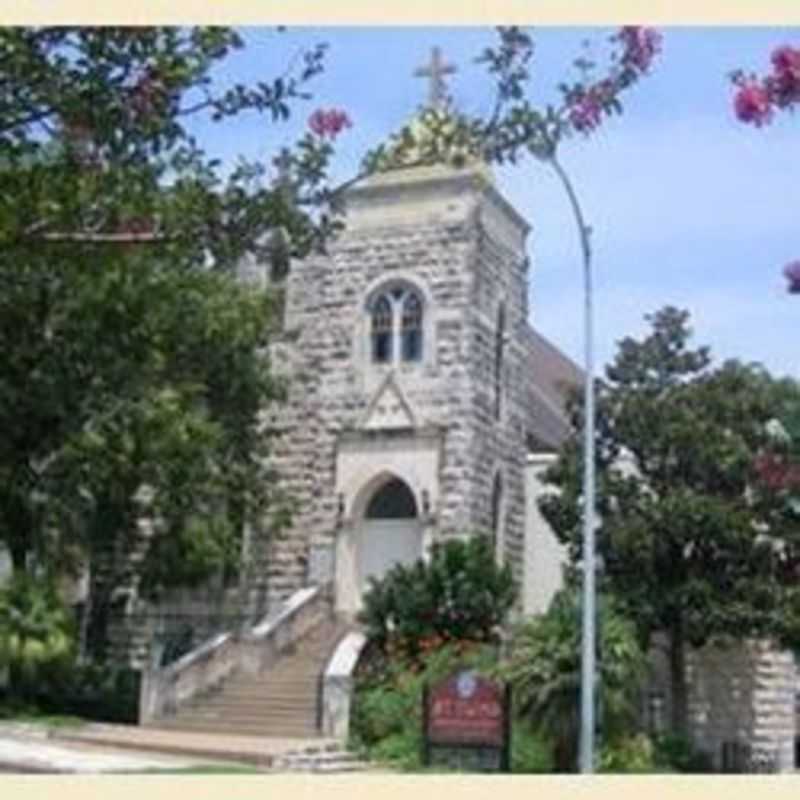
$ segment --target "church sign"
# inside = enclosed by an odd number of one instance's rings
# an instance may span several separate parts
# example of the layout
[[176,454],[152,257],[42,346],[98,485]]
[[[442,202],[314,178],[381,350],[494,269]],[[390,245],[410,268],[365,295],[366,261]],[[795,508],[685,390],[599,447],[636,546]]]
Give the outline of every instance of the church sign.
[[470,669],[460,669],[441,682],[431,687],[426,686],[423,694],[424,762],[428,765],[432,764],[487,771],[510,771],[510,689],[502,684],[491,680]]

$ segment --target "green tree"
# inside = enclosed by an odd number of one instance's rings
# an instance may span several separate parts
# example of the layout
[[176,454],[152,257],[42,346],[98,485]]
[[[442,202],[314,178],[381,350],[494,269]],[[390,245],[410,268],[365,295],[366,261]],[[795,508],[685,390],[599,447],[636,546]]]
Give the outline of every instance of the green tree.
[[[0,541],[9,548],[15,574],[26,574],[34,563],[67,566],[73,556],[96,568],[130,552],[142,513],[155,522],[140,577],[147,591],[192,577],[229,555],[232,538],[276,501],[263,465],[268,445],[257,411],[281,397],[281,385],[270,377],[266,348],[280,302],[279,293],[239,285],[235,269],[247,253],[273,264],[274,277],[281,277],[288,255],[304,255],[335,230],[325,172],[343,119],[328,116],[281,156],[281,182],[269,184],[266,166],[241,162],[227,176],[190,134],[189,119],[205,115],[222,124],[239,113],[256,113],[276,121],[289,116],[291,105],[308,97],[308,82],[323,69],[324,47],[311,47],[284,76],[252,86],[217,87],[215,71],[243,41],[226,28],[51,28],[6,28],[0,36],[0,364]],[[210,544],[186,572],[184,553],[168,542],[193,540],[185,531],[205,519]],[[99,642],[110,591],[124,576],[112,569],[93,590]]]
[[[795,570],[798,564],[798,526],[788,506],[761,476],[757,460],[776,448],[768,429],[783,407],[775,382],[759,367],[730,361],[712,368],[708,348],[691,349],[688,313],[668,307],[650,316],[651,330],[643,339],[623,338],[604,381],[598,382],[598,544],[603,566],[601,582],[620,599],[625,614],[635,621],[644,645],[651,644],[655,633],[665,636],[671,682],[673,730],[684,735],[687,730],[686,656],[690,647],[757,636],[792,637],[791,620],[796,618]],[[569,549],[573,566],[580,561],[581,453],[572,440],[548,475],[549,482],[561,490],[542,499],[542,512]],[[575,423],[580,425],[581,405],[573,405]]]
[[[555,768],[559,771],[574,771],[576,767],[579,719],[580,663],[580,597],[572,588],[557,593],[545,614],[530,618],[520,625],[512,637],[509,656],[501,668],[502,675],[512,685],[515,713],[528,718],[533,726],[553,742]],[[640,688],[645,671],[645,655],[639,644],[635,625],[621,614],[612,598],[604,596],[600,603],[599,645],[601,653],[599,661],[600,714],[604,735],[610,742],[629,733],[636,723]]]

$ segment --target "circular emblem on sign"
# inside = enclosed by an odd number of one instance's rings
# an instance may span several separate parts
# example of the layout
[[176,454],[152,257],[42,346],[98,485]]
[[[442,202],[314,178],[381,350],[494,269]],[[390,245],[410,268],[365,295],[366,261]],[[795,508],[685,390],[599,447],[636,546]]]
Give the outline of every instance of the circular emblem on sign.
[[456,683],[456,688],[459,698],[466,699],[472,696],[476,688],[477,682],[473,671],[463,671],[458,675]]

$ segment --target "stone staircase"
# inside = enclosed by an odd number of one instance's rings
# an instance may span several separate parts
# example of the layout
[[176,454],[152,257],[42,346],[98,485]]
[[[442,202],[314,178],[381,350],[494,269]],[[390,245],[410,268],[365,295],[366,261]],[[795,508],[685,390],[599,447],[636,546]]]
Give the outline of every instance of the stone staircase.
[[291,751],[275,757],[267,771],[274,772],[344,773],[349,772],[363,772],[376,769],[375,765],[363,761],[339,744],[331,743],[316,747],[312,746]]
[[349,629],[344,624],[331,620],[319,624],[306,635],[266,673],[254,677],[236,671],[216,690],[199,697],[180,709],[175,716],[154,719],[148,727],[171,730],[293,739],[319,737],[320,680],[326,664],[338,641]]

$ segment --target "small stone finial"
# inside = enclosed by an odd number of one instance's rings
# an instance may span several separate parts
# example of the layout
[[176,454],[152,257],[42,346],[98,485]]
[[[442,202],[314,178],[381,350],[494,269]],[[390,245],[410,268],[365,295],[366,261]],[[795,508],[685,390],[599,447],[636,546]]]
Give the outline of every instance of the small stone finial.
[[420,77],[429,78],[429,90],[428,107],[437,110],[443,110],[447,106],[448,100],[444,76],[455,73],[457,69],[454,65],[445,63],[442,58],[440,47],[433,47],[431,53],[431,59],[428,64],[415,70],[414,77]]

